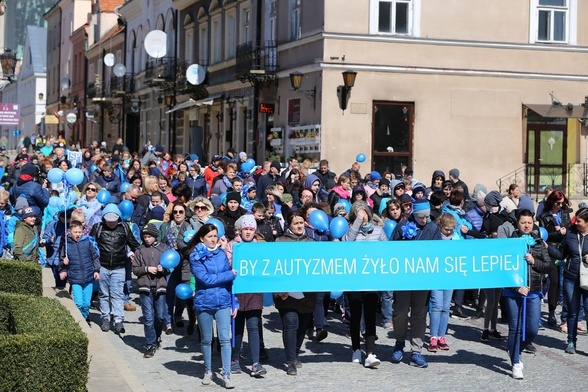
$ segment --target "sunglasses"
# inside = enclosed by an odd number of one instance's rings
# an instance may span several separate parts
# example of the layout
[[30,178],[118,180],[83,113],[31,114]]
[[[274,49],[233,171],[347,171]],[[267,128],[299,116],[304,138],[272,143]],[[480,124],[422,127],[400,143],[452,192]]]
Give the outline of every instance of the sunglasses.
[[556,205],[561,206],[565,204],[565,202],[561,201],[557,202],[555,202]]
[[196,205],[195,207],[194,205],[194,210],[206,210],[207,208],[206,206],[200,205]]
[[174,215],[175,214],[180,214],[178,215],[184,214],[184,210],[173,210]]
[[85,190],[88,191],[96,192],[97,190],[97,188],[93,188],[89,187]]

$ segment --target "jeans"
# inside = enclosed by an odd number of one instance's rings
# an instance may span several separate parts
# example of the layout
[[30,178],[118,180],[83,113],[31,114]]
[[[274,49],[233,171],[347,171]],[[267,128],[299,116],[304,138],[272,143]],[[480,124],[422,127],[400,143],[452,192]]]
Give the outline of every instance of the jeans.
[[490,325],[492,330],[495,330],[497,325],[498,312],[498,308],[502,290],[501,288],[497,289],[484,289],[487,300],[487,304],[484,316],[484,329],[488,329]]
[[175,290],[178,285],[182,283],[181,276],[181,268],[179,267],[173,270],[168,279],[167,288],[166,300],[167,306],[167,311],[165,317],[166,325],[171,325],[173,318],[180,319],[184,310],[185,306],[185,301],[175,297]]
[[147,346],[155,346],[162,333],[163,324],[165,319],[165,293],[157,293],[141,291],[140,296],[142,312],[144,320],[144,330]]
[[81,285],[79,284],[73,284],[71,285],[74,302],[77,307],[80,311],[85,320],[89,315],[89,309],[91,304],[91,300],[93,291],[93,281]]
[[122,268],[111,270],[102,267],[100,268],[99,293],[101,316],[103,321],[110,321],[110,312],[112,311],[115,323],[122,323],[124,320],[124,297],[125,269]]
[[292,309],[278,309],[283,324],[282,337],[286,355],[286,359],[289,364],[295,362],[297,355],[303,343],[307,325],[313,313],[300,313],[296,310]]
[[443,337],[446,335],[449,319],[449,314],[451,303],[452,294],[453,290],[432,290],[430,296],[429,310],[430,316],[430,337]]
[[[421,352],[426,328],[426,316],[428,291],[397,291],[395,295],[394,314],[393,318],[394,326],[394,331],[396,339],[396,344],[404,344],[408,331],[408,323],[410,320],[411,328],[411,348],[412,352]],[[410,310],[410,319],[408,315]]]
[[132,280],[125,280],[125,284],[123,289],[124,295],[124,304],[130,304],[130,294],[131,290]]
[[217,327],[221,349],[222,369],[224,375],[230,375],[231,351],[231,307],[216,310],[197,311],[196,314],[201,335],[201,348],[204,360],[205,372],[212,372],[212,358],[211,347],[213,331],[213,320],[216,320]]
[[323,329],[326,324],[325,317],[325,309],[323,301],[325,294],[324,292],[316,292],[316,299],[314,313],[313,311],[314,325],[317,330]]
[[381,307],[381,311],[383,319],[383,324],[390,323],[392,322],[393,308],[393,291],[383,291],[380,293]]
[[232,361],[239,361],[245,326],[247,327],[248,341],[252,363],[255,364],[259,362],[260,344],[260,331],[259,327],[261,323],[261,318],[262,310],[250,310],[248,311],[238,311],[235,323],[235,346],[232,351]]
[[522,339],[523,301],[523,297],[504,297],[507,309],[509,329],[507,345],[510,358],[513,365],[520,362],[520,353],[526,348],[528,344],[532,342],[537,335],[541,313],[541,298],[537,296],[534,298],[526,298],[526,321],[525,340]]
[[375,344],[376,326],[376,317],[378,301],[378,294],[375,292],[349,292],[348,297],[350,304],[351,311],[350,332],[352,343],[352,350],[356,350],[360,349],[360,334],[362,314],[363,314],[365,323],[366,353],[369,355],[373,353]]
[[567,316],[568,338],[568,343],[576,343],[577,337],[577,329],[579,318],[579,313],[581,301],[585,309],[588,309],[588,291],[580,288],[579,283],[579,274],[574,281],[566,278],[565,277],[563,282],[565,302],[567,303],[568,312]]

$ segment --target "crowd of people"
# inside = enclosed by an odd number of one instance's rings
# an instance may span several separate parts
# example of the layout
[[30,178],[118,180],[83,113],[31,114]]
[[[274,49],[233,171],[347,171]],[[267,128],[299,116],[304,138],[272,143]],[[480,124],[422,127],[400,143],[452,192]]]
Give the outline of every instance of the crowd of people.
[[[261,363],[268,358],[264,345],[261,316],[264,304],[263,294],[232,294],[232,282],[239,277],[232,265],[233,245],[246,242],[337,241],[328,230],[320,230],[312,226],[310,215],[319,209],[331,218],[344,217],[349,226],[340,241],[379,241],[466,240],[519,237],[527,241],[528,286],[524,287],[459,290],[346,292],[338,298],[330,298],[330,293],[273,293],[273,302],[280,316],[288,375],[296,375],[302,364],[298,355],[306,336],[319,342],[328,337],[325,315],[334,302],[341,311],[351,339],[351,361],[369,368],[378,367],[376,327],[381,314],[381,326],[394,332],[396,340],[389,359],[396,364],[403,361],[407,339],[410,365],[422,368],[429,366],[423,353],[451,349],[446,335],[450,317],[465,318],[463,306],[467,304],[477,309],[471,318],[484,318],[481,342],[505,339],[497,327],[499,312],[508,325],[507,344],[514,378],[523,379],[522,351],[534,352],[533,340],[544,323],[567,333],[566,353],[575,354],[578,333],[585,333],[583,310],[588,306],[588,291],[580,286],[581,263],[588,263],[588,244],[583,244],[588,231],[588,208],[581,204],[571,218],[571,203],[561,191],[549,188],[538,206],[513,183],[505,196],[478,183],[471,192],[454,167],[447,178],[442,170],[434,171],[429,185],[415,179],[409,166],[398,174],[374,171],[361,176],[361,163],[353,162],[348,170],[336,176],[325,159],[320,161],[315,171],[289,157],[285,168],[278,162],[266,162],[253,167],[246,153],[229,149],[224,156],[216,155],[202,167],[196,154],[172,155],[160,145],[146,144],[140,153],[130,152],[121,139],[112,147],[94,142],[78,156],[65,148],[65,141],[38,136],[11,161],[6,155],[6,148],[0,147],[0,165],[6,170],[2,179],[6,190],[0,191],[0,240],[5,258],[41,264],[53,270],[57,289],[69,282],[76,306],[88,321],[93,296],[98,296],[102,331],[124,334],[124,313],[136,310],[130,295],[133,289],[139,293],[145,336],[145,358],[153,358],[161,344],[161,336],[185,327],[189,336],[197,332],[202,347],[205,369],[202,384],[212,383],[212,342],[217,342],[221,354],[223,386],[232,389],[231,373],[241,373],[241,345],[247,328],[251,376],[258,377],[268,373]],[[47,174],[56,167],[66,173],[72,166],[83,170],[84,178],[80,185],[48,181]],[[176,268],[166,268],[161,261],[169,249],[177,251],[181,259]],[[195,293],[184,300],[175,295],[177,286],[189,283]],[[549,310],[546,320],[541,319],[541,304],[545,295]],[[396,223],[390,236],[384,230],[387,220]],[[556,315],[557,306],[561,306],[560,320]]]

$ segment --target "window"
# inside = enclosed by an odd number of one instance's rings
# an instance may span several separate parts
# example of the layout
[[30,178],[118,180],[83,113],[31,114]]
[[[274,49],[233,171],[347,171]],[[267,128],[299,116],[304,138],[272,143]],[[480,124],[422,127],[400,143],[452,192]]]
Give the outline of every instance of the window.
[[185,30],[185,59],[188,64],[193,64],[194,60],[194,32],[192,28]]
[[211,35],[212,63],[219,63],[222,59],[222,54],[221,50],[222,46],[221,44],[222,38],[221,23],[220,16],[217,18],[212,20]]
[[371,9],[371,15],[370,32],[373,34],[392,34],[413,35],[413,14],[414,0],[380,0],[376,1],[372,0]]
[[290,24],[289,39],[292,40],[301,39],[301,0],[290,0]]
[[567,42],[568,11],[568,0],[538,0],[537,11],[537,40],[544,42]]
[[231,12],[227,12],[226,17],[226,24],[225,47],[225,58],[230,59],[235,57],[236,45],[236,21],[235,14],[232,10]]
[[206,21],[200,25],[199,44],[199,59],[201,62],[201,64],[207,64],[208,56],[208,30],[206,25]]
[[243,10],[242,19],[242,25],[241,38],[240,43],[246,43],[251,41],[251,34],[250,30],[251,18],[251,10],[249,9],[245,9]]
[[399,102],[377,101],[373,103],[372,123],[373,157],[375,169],[380,172],[389,171],[396,174],[400,174],[402,165],[411,166],[413,149],[412,142],[413,138],[414,116],[414,103],[408,102]]

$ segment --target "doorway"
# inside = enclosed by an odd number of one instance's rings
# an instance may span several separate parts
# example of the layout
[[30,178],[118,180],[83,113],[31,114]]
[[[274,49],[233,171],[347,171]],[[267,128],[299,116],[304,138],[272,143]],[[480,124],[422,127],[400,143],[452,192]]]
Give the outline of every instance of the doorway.
[[528,124],[527,131],[527,191],[530,193],[543,193],[546,187],[550,186],[555,190],[564,190],[567,178],[566,168],[567,164],[566,158],[567,154],[567,132],[565,124]]
[[394,178],[397,175],[401,175],[403,166],[411,166],[413,149],[414,109],[414,103],[404,102],[374,101],[373,105],[372,122],[372,139],[373,169],[381,173],[388,172],[392,173]]

